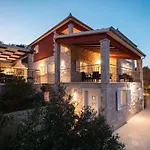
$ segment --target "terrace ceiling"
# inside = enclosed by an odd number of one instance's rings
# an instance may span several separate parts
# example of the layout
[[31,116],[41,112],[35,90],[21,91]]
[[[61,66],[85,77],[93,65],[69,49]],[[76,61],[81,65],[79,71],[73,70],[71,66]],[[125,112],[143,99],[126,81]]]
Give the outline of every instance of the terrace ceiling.
[[[136,60],[141,58],[141,56],[139,56],[137,50],[133,47],[128,45],[128,43],[124,41],[125,44],[123,44],[111,36],[107,33],[96,33],[96,31],[92,31],[93,33],[94,34],[90,34],[90,30],[89,32],[83,33],[74,34],[70,35],[64,35],[56,36],[55,40],[56,40],[57,43],[70,46],[73,45],[79,47],[81,47],[88,50],[94,51],[99,53],[100,51],[100,40],[106,39],[110,40],[110,57],[114,58],[123,59],[129,59]],[[126,44],[127,46],[125,46]],[[134,52],[133,50],[134,48]],[[130,47],[132,48],[129,48]]]
[[30,51],[30,50],[25,48],[14,46],[4,44],[0,44],[0,61],[3,60],[1,61],[6,61],[10,62],[18,60],[26,56]]

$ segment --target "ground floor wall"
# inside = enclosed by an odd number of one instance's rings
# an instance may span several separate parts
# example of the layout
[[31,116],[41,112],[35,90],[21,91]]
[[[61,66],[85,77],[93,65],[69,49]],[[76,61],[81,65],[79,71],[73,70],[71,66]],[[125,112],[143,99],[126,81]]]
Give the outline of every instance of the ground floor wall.
[[[110,125],[113,126],[114,129],[116,129],[120,127],[125,124],[128,120],[143,109],[145,109],[144,108],[143,89],[141,87],[141,83],[139,82],[130,82],[126,83],[114,83],[110,84],[108,91],[109,91],[109,98],[107,104],[107,120]],[[127,105],[121,108],[118,107],[119,99],[117,95],[117,92],[119,92],[119,89],[127,89],[125,90],[129,91],[129,96],[128,100]]]
[[[144,109],[144,104],[142,84],[139,82],[126,82],[124,83],[112,83],[107,86],[108,93],[108,97],[105,108],[106,112],[105,116],[109,125],[114,127],[112,128],[117,129],[123,125],[132,117],[143,109]],[[69,84],[69,83],[64,85],[67,87],[67,92],[72,94],[73,98],[73,101],[76,102],[77,109],[78,111],[82,109],[84,105],[85,106],[89,106],[99,112],[103,109],[104,104],[103,100],[104,100],[103,94],[103,90],[101,90],[105,87],[101,84],[95,83],[73,83]],[[124,95],[123,91],[128,95]]]
[[[89,106],[96,111],[102,113],[103,109],[105,109],[105,116],[109,125],[113,127],[115,129],[117,129],[123,125],[132,117],[143,109],[144,107],[143,90],[140,82],[134,82],[114,83],[110,83],[107,87],[107,92],[108,94],[106,102],[103,91],[105,91],[102,89],[106,86],[100,83],[90,83],[86,82],[84,83],[78,82],[76,82],[72,83],[66,83],[62,84],[66,87],[66,92],[72,96],[72,101],[75,105],[76,109],[76,113],[80,112],[84,106]],[[36,85],[38,90],[39,88],[40,90],[40,86]],[[128,94],[124,96],[124,92]],[[105,104],[106,106],[103,105]]]

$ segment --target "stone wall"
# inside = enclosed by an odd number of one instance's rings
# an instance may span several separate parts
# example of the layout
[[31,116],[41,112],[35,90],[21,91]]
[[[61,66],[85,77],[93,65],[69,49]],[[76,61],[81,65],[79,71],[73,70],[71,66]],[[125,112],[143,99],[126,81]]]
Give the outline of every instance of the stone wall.
[[70,82],[71,80],[71,53],[69,49],[68,50],[67,52],[62,52],[60,58],[60,82]]
[[[140,93],[139,89],[141,89],[141,83],[139,82],[129,82],[127,83],[114,83],[110,84],[109,89],[109,99],[107,103],[107,119],[108,123],[116,129],[122,126],[123,125],[132,117],[137,113],[141,111],[144,108],[143,103],[144,105],[143,95],[141,95],[138,93]],[[117,110],[117,92],[118,88],[122,88],[120,87],[125,87],[129,90],[131,90],[131,99],[130,104],[121,110]],[[144,92],[142,91],[141,91],[141,94]]]

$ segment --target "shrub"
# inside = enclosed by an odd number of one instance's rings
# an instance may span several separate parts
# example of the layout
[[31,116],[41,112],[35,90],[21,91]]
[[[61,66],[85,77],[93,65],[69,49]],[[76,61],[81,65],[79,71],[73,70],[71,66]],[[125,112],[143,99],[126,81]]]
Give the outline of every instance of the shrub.
[[9,144],[4,139],[0,150],[8,149],[15,150],[75,150],[124,150],[124,146],[121,142],[120,144],[118,135],[112,135],[113,131],[106,122],[105,118],[99,114],[97,114],[89,108],[84,108],[80,115],[75,114],[75,109],[74,105],[70,103],[71,97],[65,93],[65,88],[58,86],[54,89],[50,89],[52,90],[50,102],[46,107],[42,108],[38,108],[30,115],[28,115],[28,120],[21,122],[17,129],[16,133],[12,138],[11,134],[7,139],[9,139]]
[[2,89],[0,97],[0,101],[1,109],[3,112],[10,112],[20,110],[24,108],[26,108],[26,106],[29,106],[29,108],[33,107],[33,103],[34,97],[38,100],[36,94],[36,93],[32,85],[33,84],[31,84],[27,82],[21,77],[18,77],[16,78],[10,82],[5,84],[3,88]]

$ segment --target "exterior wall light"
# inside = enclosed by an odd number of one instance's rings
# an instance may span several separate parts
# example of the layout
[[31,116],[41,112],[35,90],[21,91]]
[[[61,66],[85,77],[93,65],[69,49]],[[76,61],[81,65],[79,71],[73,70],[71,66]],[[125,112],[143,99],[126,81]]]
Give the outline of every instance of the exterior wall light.
[[101,64],[101,60],[97,60],[95,64],[98,64],[96,65]]

